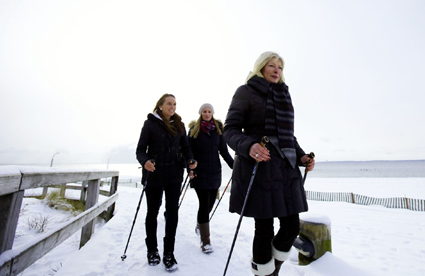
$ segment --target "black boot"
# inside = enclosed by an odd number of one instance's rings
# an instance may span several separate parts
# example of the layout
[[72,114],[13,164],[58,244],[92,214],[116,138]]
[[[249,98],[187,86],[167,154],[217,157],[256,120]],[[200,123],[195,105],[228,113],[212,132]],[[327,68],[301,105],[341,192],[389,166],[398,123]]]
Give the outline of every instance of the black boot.
[[290,252],[281,251],[275,248],[275,247],[272,243],[272,254],[275,260],[275,270],[272,275],[274,276],[278,276],[279,275],[279,271],[281,267],[285,260],[287,260],[289,257]]
[[148,252],[147,254],[148,264],[151,266],[155,266],[159,264],[161,260],[160,256],[158,252],[159,251],[154,251],[152,252]]
[[178,266],[176,259],[174,258],[174,254],[171,252],[164,252],[163,257],[163,262],[165,266],[166,270],[170,272],[175,270],[179,267]]
[[278,276],[279,274],[280,269],[282,265],[284,262],[285,261],[280,261],[275,259],[275,270],[272,275],[274,276]]

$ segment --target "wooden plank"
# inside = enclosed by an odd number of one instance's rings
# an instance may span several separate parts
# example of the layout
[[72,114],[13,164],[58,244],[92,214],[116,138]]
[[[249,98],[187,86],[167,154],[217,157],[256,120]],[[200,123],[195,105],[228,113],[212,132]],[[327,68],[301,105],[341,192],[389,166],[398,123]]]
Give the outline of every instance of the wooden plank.
[[7,261],[7,262],[1,265],[0,270],[0,275],[5,276],[10,276],[11,261]]
[[[83,184],[89,182],[84,180],[82,185],[85,185],[85,187],[81,186],[70,185],[66,185],[66,190],[70,190],[68,189],[75,190],[80,190],[81,192],[80,197],[80,201],[86,202],[85,201],[87,185],[88,184]],[[110,196],[110,192],[109,191],[100,189],[98,194],[109,197]],[[50,187],[56,188],[60,188],[63,186],[61,185],[55,185]]]
[[[86,210],[90,208],[95,205],[98,201],[100,186],[100,179],[95,179],[97,180],[90,180],[88,183],[87,192],[87,196],[86,200],[85,207]],[[91,237],[94,231],[94,221],[89,221],[82,229],[82,230],[80,242],[80,248],[86,244]]]
[[111,177],[118,176],[120,172],[116,171],[79,171],[69,172],[65,171],[39,172],[30,172],[28,173],[24,171],[22,174],[22,182],[19,190],[41,187],[56,185],[58,184],[71,183],[82,181]]
[[24,195],[24,191],[19,191],[14,193],[6,195],[0,196],[0,250],[0,254],[12,248],[14,239],[19,217],[19,215]]
[[[10,257],[0,268],[0,272],[7,271],[7,267],[5,266],[12,264],[10,276],[17,275],[54,248],[75,233],[83,226],[94,219],[118,199],[118,192],[105,201],[87,210],[69,221],[60,229],[52,233],[42,240],[31,245],[26,249],[20,253],[14,254],[13,250],[9,252]],[[6,274],[0,274],[1,275],[8,275]]]
[[110,196],[110,192],[106,190],[99,190],[99,193],[100,195],[109,197]]
[[17,173],[7,174],[0,174],[0,196],[16,192],[19,190],[20,182],[21,184],[21,179],[22,175],[18,172]]

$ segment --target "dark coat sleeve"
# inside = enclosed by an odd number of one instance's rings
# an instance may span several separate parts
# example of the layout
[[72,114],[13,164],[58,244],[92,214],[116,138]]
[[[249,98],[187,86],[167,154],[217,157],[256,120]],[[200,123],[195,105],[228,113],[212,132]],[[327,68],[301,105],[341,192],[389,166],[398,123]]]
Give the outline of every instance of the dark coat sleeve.
[[[219,135],[219,140],[220,138],[219,145],[219,150],[220,154],[223,158],[227,164],[232,170],[234,161],[230,154],[229,154],[226,142],[225,141],[223,135]],[[223,129],[221,124],[219,124],[220,128],[223,133]]]
[[180,145],[181,151],[186,162],[186,165],[188,165],[188,162],[193,159],[194,159],[193,154],[191,148],[189,144],[188,137],[184,131],[180,139]]
[[245,123],[244,119],[248,117],[247,115],[249,110],[249,93],[247,90],[246,86],[242,86],[237,89],[234,95],[228,111],[225,123],[223,136],[228,145],[236,152],[236,154],[244,157],[248,159],[250,158],[249,153],[250,147],[258,141],[255,138],[245,135],[242,130],[244,129]]
[[301,164],[301,157],[305,155],[306,154],[302,148],[300,146],[297,141],[296,137],[294,137],[295,147],[297,158],[298,165],[299,164]]
[[142,128],[138,144],[136,151],[136,156],[139,163],[143,166],[149,158],[147,154],[147,150],[149,142],[150,136],[150,129],[149,124],[152,123],[148,120],[146,120]]

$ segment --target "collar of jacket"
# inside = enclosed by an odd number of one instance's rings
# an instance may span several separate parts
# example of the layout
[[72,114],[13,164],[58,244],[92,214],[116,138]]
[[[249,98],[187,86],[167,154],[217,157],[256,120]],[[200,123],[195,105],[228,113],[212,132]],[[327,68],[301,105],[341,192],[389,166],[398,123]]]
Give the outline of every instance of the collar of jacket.
[[284,91],[288,89],[288,86],[284,83],[277,84],[271,83],[270,83],[265,79],[261,77],[257,76],[253,76],[252,78],[248,80],[247,84],[252,87],[257,91],[261,93],[267,94],[270,88],[271,88],[276,91]]
[[[156,111],[153,113],[149,113],[148,115],[148,119],[154,119],[154,118],[158,119],[163,122],[163,120],[156,112]],[[172,121],[174,120],[170,120],[170,123],[174,122]]]

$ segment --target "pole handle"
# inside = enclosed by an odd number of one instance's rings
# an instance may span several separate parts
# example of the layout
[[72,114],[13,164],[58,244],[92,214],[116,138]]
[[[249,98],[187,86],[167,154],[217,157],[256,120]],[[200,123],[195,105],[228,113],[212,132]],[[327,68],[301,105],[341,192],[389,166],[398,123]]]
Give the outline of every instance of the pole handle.
[[269,143],[269,140],[267,136],[263,136],[261,140],[260,145],[263,147],[265,147],[266,144]]

